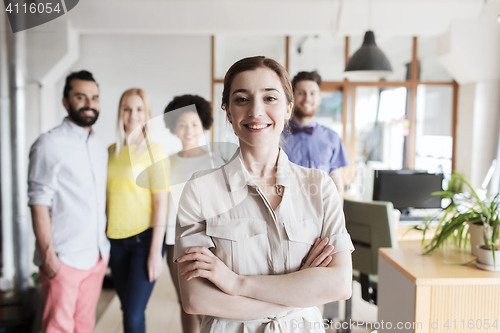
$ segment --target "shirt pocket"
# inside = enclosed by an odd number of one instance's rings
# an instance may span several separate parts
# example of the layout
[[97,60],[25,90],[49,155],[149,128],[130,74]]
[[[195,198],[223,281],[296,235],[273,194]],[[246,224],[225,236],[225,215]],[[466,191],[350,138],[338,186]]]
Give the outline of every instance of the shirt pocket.
[[285,230],[288,237],[287,244],[287,254],[286,267],[289,273],[290,272],[298,271],[300,268],[304,259],[311,249],[317,238],[321,236],[322,220],[317,218],[310,218],[308,219],[284,222]]
[[250,218],[216,218],[218,217],[207,220],[206,231],[206,235],[211,236],[215,245],[214,254],[219,258],[231,269],[236,273],[241,275],[252,274],[252,262],[258,261],[262,261],[267,264],[267,257],[265,249],[267,249],[267,224],[265,220]]

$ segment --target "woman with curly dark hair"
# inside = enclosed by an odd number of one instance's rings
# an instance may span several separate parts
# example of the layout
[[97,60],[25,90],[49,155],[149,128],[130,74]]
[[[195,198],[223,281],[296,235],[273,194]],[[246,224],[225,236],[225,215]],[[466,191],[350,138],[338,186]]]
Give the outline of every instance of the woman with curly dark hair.
[[[213,122],[211,107],[210,103],[200,96],[194,95],[175,96],[165,109],[164,119],[166,127],[182,141],[182,150],[175,154],[169,156],[170,166],[170,174],[169,178],[170,188],[170,196],[167,223],[167,235],[166,239],[167,249],[167,261],[180,303],[177,265],[173,263],[173,251],[175,240],[175,222],[178,203],[184,185],[195,172],[220,166],[224,163],[222,159],[208,150],[202,149],[199,144],[205,130],[209,130]],[[181,320],[184,333],[198,333],[200,329],[201,316],[187,314],[181,307]]]

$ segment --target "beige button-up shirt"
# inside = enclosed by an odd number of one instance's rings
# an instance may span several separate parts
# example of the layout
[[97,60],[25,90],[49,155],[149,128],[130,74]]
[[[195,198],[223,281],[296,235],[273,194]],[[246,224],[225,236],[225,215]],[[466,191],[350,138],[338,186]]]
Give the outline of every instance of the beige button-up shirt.
[[[277,192],[283,199],[275,211],[244,166],[239,149],[229,163],[217,169],[195,173],[184,189],[178,210],[175,254],[175,258],[181,257],[188,248],[195,246],[206,246],[230,268],[236,273],[242,275],[264,275],[285,274],[299,270],[303,261],[317,238],[330,237],[330,243],[335,246],[334,253],[346,250],[354,251],[350,237],[346,230],[341,201],[332,179],[323,171],[301,167],[289,162],[287,155],[280,149],[277,167],[276,184]],[[205,316],[202,332],[278,332],[282,330],[286,332],[323,332],[322,328],[308,330],[305,324],[317,322],[316,327],[322,322],[320,312],[313,308],[308,308],[268,317],[251,320],[233,320]]]

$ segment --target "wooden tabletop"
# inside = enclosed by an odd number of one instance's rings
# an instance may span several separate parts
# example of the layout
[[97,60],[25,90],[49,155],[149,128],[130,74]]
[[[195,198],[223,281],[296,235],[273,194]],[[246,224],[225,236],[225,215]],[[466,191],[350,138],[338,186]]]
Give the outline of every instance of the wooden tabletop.
[[464,265],[450,264],[443,262],[446,260],[456,263],[465,263],[475,258],[469,254],[458,252],[454,255],[440,251],[433,254],[425,256],[421,255],[421,249],[409,249],[379,248],[379,255],[385,259],[410,280],[417,285],[500,285],[500,271],[494,272],[482,270],[476,267],[474,262]]

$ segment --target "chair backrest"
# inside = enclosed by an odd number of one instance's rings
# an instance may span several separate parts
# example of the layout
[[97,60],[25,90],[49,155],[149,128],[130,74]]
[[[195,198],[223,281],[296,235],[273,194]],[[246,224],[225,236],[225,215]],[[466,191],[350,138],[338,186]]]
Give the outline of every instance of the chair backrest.
[[352,255],[353,265],[353,269],[365,274],[376,275],[378,264],[378,249],[381,247],[388,247],[397,248],[397,236],[396,227],[393,222],[393,203],[381,201],[361,202],[344,199],[344,210],[346,225],[348,231],[354,244],[355,250]]

